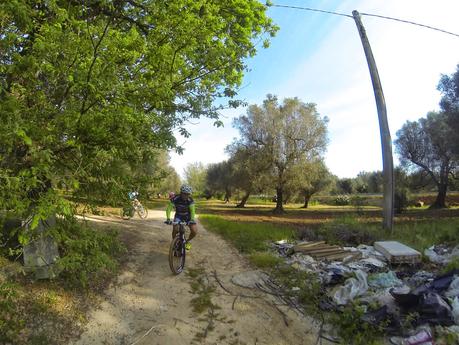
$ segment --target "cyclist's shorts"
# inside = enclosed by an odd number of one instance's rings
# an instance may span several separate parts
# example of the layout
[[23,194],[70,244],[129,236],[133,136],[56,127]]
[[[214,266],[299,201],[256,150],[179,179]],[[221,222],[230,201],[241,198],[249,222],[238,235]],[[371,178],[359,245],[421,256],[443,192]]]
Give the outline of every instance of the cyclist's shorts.
[[191,222],[191,215],[183,216],[180,215],[180,216],[176,214],[174,217],[174,222],[180,222],[182,221],[188,223],[190,220]]

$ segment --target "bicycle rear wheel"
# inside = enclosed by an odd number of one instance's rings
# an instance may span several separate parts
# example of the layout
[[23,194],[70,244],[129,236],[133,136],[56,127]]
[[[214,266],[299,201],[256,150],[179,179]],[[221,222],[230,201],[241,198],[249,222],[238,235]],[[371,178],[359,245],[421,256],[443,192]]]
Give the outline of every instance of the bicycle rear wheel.
[[185,264],[185,255],[186,253],[184,244],[180,236],[176,236],[172,241],[170,246],[169,255],[169,263],[171,271],[175,274],[179,274],[183,271]]
[[143,205],[139,205],[137,211],[140,218],[145,219],[146,219],[148,215],[148,211]]

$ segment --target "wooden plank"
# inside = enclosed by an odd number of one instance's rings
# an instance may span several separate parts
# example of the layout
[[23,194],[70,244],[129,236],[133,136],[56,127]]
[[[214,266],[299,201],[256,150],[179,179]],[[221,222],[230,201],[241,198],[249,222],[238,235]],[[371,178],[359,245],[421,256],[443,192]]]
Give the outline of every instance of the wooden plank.
[[332,255],[346,253],[342,250],[336,250],[328,252],[324,253],[312,254],[310,255],[315,258],[315,257],[320,258],[326,257]]
[[305,246],[321,244],[326,244],[326,242],[324,241],[307,241],[305,242],[301,242],[296,245],[301,246]]
[[331,260],[337,260],[344,259],[347,257],[353,256],[354,257],[350,260],[356,259],[355,258],[360,255],[356,254],[358,255],[351,253],[353,252],[343,252],[343,253],[331,255],[324,257],[324,259]]
[[319,245],[323,245],[326,244],[325,241],[316,241],[314,242],[306,242],[299,244],[298,244],[293,247],[303,248],[307,248]]
[[342,248],[338,246],[327,246],[329,247],[317,248],[310,248],[303,250],[303,252],[310,253],[318,253],[322,252],[331,251],[339,249],[342,250]]

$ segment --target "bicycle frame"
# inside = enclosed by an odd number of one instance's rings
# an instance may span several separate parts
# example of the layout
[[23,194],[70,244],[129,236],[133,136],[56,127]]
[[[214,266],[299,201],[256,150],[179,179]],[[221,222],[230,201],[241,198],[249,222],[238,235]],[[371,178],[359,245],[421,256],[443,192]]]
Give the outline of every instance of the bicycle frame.
[[[180,221],[182,222],[174,222],[173,225],[178,226],[178,230],[176,234],[172,240],[169,252],[169,263],[171,270],[174,274],[178,274],[182,272],[184,268],[185,264],[185,258],[186,254],[185,247],[186,242],[185,235],[185,227],[188,223]],[[175,263],[178,257],[180,262],[177,266]]]
[[178,222],[173,222],[173,226],[178,225],[178,231],[176,235],[176,236],[180,236],[182,243],[184,243],[186,242],[185,235],[185,230],[186,232],[185,226],[187,226],[187,223],[182,221]]

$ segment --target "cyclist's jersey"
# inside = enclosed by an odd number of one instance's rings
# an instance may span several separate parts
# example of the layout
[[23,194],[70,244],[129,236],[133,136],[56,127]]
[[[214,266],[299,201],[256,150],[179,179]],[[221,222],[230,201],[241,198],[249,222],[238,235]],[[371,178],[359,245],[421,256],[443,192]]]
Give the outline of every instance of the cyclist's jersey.
[[168,205],[166,210],[167,218],[170,219],[170,213],[174,207],[176,211],[175,217],[184,220],[186,219],[191,220],[195,220],[195,207],[194,200],[189,196],[186,200],[182,199],[180,195],[178,195],[171,199]]

